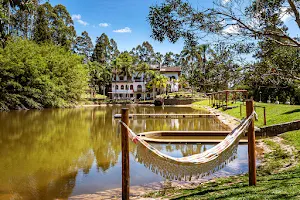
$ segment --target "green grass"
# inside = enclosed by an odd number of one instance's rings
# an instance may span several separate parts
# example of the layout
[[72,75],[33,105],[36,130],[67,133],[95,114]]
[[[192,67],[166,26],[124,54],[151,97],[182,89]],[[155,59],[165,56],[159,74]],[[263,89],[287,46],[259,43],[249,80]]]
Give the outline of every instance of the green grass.
[[296,130],[298,131],[294,131],[288,132],[283,134],[282,136],[285,140],[289,141],[290,145],[291,144],[296,147],[299,151],[300,153],[300,130]]
[[95,94],[95,96],[93,97],[91,97],[91,94],[85,94],[81,96],[81,98],[86,99],[106,99],[107,97],[107,96],[99,94]]
[[[271,104],[254,102],[256,106],[261,106],[266,107],[266,112],[267,126],[270,125],[281,123],[288,122],[296,120],[300,120],[300,106],[298,105]],[[223,111],[222,107],[218,109],[228,114],[237,118],[241,119],[246,116],[246,106],[242,105],[242,116],[240,113],[240,105],[244,103],[240,102],[236,102],[238,103],[232,104],[230,102],[229,106],[237,106],[236,108],[230,109]],[[263,108],[257,107],[256,110],[259,119],[255,123],[256,126],[260,127],[264,126],[264,121]],[[194,107],[197,108],[197,106],[209,105],[209,101],[208,100],[204,100],[199,102],[194,103]]]

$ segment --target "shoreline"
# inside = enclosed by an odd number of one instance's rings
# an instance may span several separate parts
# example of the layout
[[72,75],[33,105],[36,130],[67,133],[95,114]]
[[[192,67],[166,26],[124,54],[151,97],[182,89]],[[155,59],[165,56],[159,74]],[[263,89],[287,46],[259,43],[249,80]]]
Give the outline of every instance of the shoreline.
[[[130,186],[130,199],[140,199],[149,200],[153,198],[142,197],[149,193],[158,192],[164,190],[173,188],[176,189],[192,189],[198,186],[203,183],[213,182],[216,178],[235,177],[242,175],[244,173],[236,175],[237,174],[227,175],[218,175],[214,177],[210,177],[189,181],[167,181],[155,182],[142,185],[134,186]],[[81,199],[81,200],[86,199],[96,200],[111,199],[120,199],[122,196],[122,188],[114,188],[116,189],[111,189],[93,193],[91,194],[87,194],[75,195],[68,198],[76,200]],[[207,110],[213,114],[220,114],[217,117],[226,127],[232,130],[239,124],[238,120],[234,117],[226,114],[220,111],[210,107],[206,106],[201,107]],[[190,107],[194,109],[192,104],[188,105],[183,105],[186,107]],[[180,107],[180,105],[174,107]],[[160,199],[159,197],[154,199]]]

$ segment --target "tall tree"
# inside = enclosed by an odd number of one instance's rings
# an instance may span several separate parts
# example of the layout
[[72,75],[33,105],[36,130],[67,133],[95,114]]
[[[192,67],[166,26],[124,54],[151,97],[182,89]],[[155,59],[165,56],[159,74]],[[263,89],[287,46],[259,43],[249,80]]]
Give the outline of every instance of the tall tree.
[[53,27],[52,38],[55,44],[63,46],[67,48],[67,49],[71,49],[71,47],[75,40],[76,34],[73,21],[70,15],[65,6],[58,4],[53,9]]
[[85,61],[86,63],[89,59],[90,60],[93,50],[93,44],[91,39],[86,31],[85,31],[83,32],[82,33],[80,37],[79,35],[76,39],[76,42],[74,47],[74,51],[80,55],[81,55],[85,56]]
[[33,40],[38,43],[49,42],[53,41],[52,40],[52,24],[53,18],[52,20],[53,12],[53,8],[50,3],[46,2],[46,3],[39,6],[38,5],[34,27]]
[[167,52],[164,57],[163,64],[164,65],[168,67],[171,67],[175,65],[175,57],[173,52]]
[[101,65],[97,62],[89,62],[88,65],[89,69],[90,81],[90,85],[92,86],[93,90],[97,90],[97,87],[99,91],[102,90],[104,96],[106,93],[106,88],[111,82],[111,80],[112,76],[110,71],[105,65]]
[[132,56],[127,52],[126,51],[122,53],[117,57],[117,58],[115,62],[116,70],[118,73],[118,75],[123,75],[127,78],[127,82],[126,87],[128,91],[129,88],[128,83],[128,79],[133,76],[134,71],[133,62]]
[[92,61],[96,61],[100,63],[101,64],[106,64],[111,62],[111,49],[110,42],[108,36],[104,33],[99,37],[97,38],[95,47],[93,53],[92,57]]
[[[136,71],[139,76],[143,75],[143,82],[145,86],[146,84],[146,79],[150,76],[151,76],[152,73],[150,71],[150,66],[146,63],[139,63],[137,67],[136,66]],[[143,92],[144,100],[145,102],[145,91],[146,93],[145,88]]]
[[163,58],[164,58],[163,54],[159,53],[161,52],[156,52],[154,56],[154,64],[159,65],[157,66],[161,67],[163,63]]
[[3,46],[11,33],[13,29],[12,27],[13,23],[13,19],[12,21],[13,15],[13,11],[14,9],[18,9],[22,11],[26,11],[25,10],[29,11],[32,6],[32,1],[30,0],[2,0],[0,3],[0,42],[1,42]]
[[119,56],[120,52],[118,49],[118,47],[116,41],[114,39],[110,39],[110,43],[111,51],[110,49],[111,53],[111,61],[113,61]]

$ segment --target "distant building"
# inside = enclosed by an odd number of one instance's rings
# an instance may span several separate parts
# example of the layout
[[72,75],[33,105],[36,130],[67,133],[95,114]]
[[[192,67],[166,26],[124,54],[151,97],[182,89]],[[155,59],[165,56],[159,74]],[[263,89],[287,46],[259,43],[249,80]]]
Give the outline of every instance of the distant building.
[[[113,76],[111,89],[111,99],[121,100],[124,99],[133,99],[131,100],[138,99],[152,99],[153,97],[153,93],[152,89],[147,89],[146,87],[147,83],[151,80],[144,80],[144,74],[135,73],[132,77],[127,77],[123,75],[115,74]],[[170,87],[167,92],[177,92],[179,88],[178,87],[178,80],[181,73],[181,67],[162,67],[160,68],[155,66],[151,66],[151,69],[154,70],[161,71],[159,72],[169,78],[169,83]],[[155,94],[156,96],[156,92],[155,90]]]

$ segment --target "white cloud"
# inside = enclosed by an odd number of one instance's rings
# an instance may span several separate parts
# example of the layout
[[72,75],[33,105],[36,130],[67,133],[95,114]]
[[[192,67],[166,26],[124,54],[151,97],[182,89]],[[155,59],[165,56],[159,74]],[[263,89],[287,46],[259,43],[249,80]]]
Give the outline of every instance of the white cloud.
[[288,12],[286,7],[282,7],[280,10],[280,17],[283,22],[287,21],[288,19],[292,17],[293,16],[289,13]]
[[75,13],[73,16],[72,14],[72,20],[76,21],[81,19],[81,15],[79,14],[76,15]]
[[226,4],[232,0],[222,0],[222,4]]
[[240,29],[238,25],[229,25],[231,26],[227,26],[223,31],[224,33],[229,34],[235,34],[239,33]]
[[102,27],[108,27],[110,25],[107,23],[100,23],[99,26]]
[[88,23],[82,20],[81,19],[81,15],[79,14],[74,14],[73,16],[72,14],[72,19],[82,25],[85,26],[90,25]]
[[133,31],[128,27],[126,27],[122,29],[115,30],[112,32],[121,33],[130,33]]

